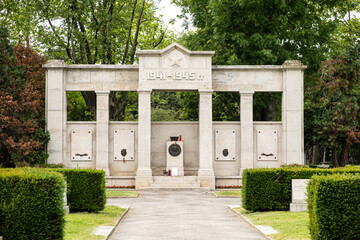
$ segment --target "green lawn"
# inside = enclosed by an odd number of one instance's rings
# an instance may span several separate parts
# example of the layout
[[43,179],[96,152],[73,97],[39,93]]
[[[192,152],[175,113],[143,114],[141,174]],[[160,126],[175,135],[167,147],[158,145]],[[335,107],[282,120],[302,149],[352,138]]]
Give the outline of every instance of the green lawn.
[[106,197],[137,197],[137,196],[139,193],[135,191],[127,191],[111,190],[106,190]]
[[280,233],[268,236],[276,240],[310,240],[309,225],[309,217],[307,212],[298,212],[280,211],[258,212],[249,212],[242,208],[236,208],[234,209],[241,213],[247,218],[255,225],[265,225],[270,226]]
[[91,240],[104,239],[105,236],[93,235],[94,230],[99,226],[114,226],[117,221],[120,217],[125,211],[125,208],[120,208],[116,206],[106,206],[104,210],[100,212],[96,213],[71,213],[66,215],[65,220],[65,231],[64,229],[65,235],[64,240]]
[[232,190],[228,191],[216,191],[215,194],[219,196],[241,196],[241,190]]

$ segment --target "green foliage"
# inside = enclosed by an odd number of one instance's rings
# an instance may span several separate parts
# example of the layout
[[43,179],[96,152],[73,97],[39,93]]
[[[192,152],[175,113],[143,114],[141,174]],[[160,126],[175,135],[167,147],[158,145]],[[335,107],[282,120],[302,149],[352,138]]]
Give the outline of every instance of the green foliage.
[[235,92],[214,92],[212,97],[213,115],[213,121],[239,121],[240,119],[240,97],[239,93]]
[[44,82],[44,70],[41,65],[45,61],[42,56],[34,52],[31,48],[27,48],[20,44],[14,49],[8,38],[8,32],[6,28],[0,27],[0,107],[0,160],[5,167],[13,167],[16,162],[27,162],[31,164],[37,161],[36,157],[39,157],[39,161],[43,161],[48,157],[44,150],[44,146],[47,142],[49,138],[47,133],[43,129],[45,124],[42,114],[42,98],[40,89]]
[[62,173],[64,175],[67,182],[67,198],[69,207],[71,212],[78,212],[82,211],[93,212],[97,212],[103,210],[106,202],[105,181],[105,173],[103,170],[81,169],[56,169],[52,170]]
[[321,76],[318,82],[311,92],[311,102],[307,106],[311,109],[313,124],[313,129],[308,129],[313,136],[313,141],[321,143],[328,147],[332,148],[333,154],[333,163],[336,167],[337,163],[336,150],[337,144],[342,144],[342,155],[340,161],[340,166],[346,166],[347,159],[350,146],[360,142],[360,134],[359,115],[360,105],[359,100],[360,92],[359,88],[360,78],[360,43],[354,47],[348,48],[343,56],[337,57],[324,62],[321,68]]
[[360,239],[360,175],[336,174],[331,176],[313,176],[308,186],[308,205],[310,220],[310,233],[312,239]]
[[110,92],[110,121],[137,121],[138,119],[138,93],[129,91],[127,92],[124,91],[120,92],[116,91],[118,92]]
[[29,168],[20,168],[15,169],[0,169],[0,235],[7,239],[63,239],[64,217],[64,202],[63,202],[65,183],[64,177],[60,174],[55,172],[49,172],[41,169]]
[[67,120],[70,121],[93,121],[97,120],[95,114],[88,110],[86,103],[83,96],[81,92],[75,91],[70,91],[68,92],[67,93]]
[[325,175],[337,173],[360,173],[359,168],[344,168],[324,169],[302,168],[297,167],[295,168],[265,169],[245,169],[243,173],[242,183],[243,185],[242,191],[243,197],[243,207],[250,211],[274,211],[278,210],[280,211],[289,210],[291,199],[291,179],[309,179],[314,175]]

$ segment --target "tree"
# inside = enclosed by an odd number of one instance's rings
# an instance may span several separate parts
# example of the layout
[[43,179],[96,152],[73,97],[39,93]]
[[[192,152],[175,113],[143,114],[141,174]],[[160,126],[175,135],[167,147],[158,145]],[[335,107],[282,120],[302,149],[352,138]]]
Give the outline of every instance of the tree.
[[321,68],[321,77],[316,88],[313,90],[313,103],[312,107],[315,114],[314,119],[314,125],[316,134],[314,138],[332,149],[332,159],[334,166],[338,166],[337,155],[339,144],[341,150],[339,164],[341,166],[346,166],[350,147],[352,144],[360,142],[359,107],[360,88],[359,84],[360,76],[360,47],[358,43],[354,48],[349,48],[344,55],[324,62]]
[[[1,164],[7,167],[14,166],[14,162],[24,162],[31,154],[35,154],[41,147],[40,138],[44,137],[45,133],[39,131],[39,120],[41,113],[41,95],[37,89],[41,88],[41,84],[44,84],[44,73],[41,78],[43,78],[39,86],[37,81],[39,70],[41,67],[41,57],[37,56],[34,52],[31,53],[21,45],[17,47],[17,54],[23,58],[16,58],[13,47],[10,43],[7,30],[1,26],[0,31],[0,104],[0,154]],[[35,62],[34,67],[18,65],[26,62],[30,59]],[[35,61],[40,59],[40,64]]]
[[[27,39],[39,46],[50,59],[63,59],[69,64],[134,64],[135,60],[135,53],[138,48],[152,49],[164,47],[169,41],[165,34],[166,29],[155,13],[155,0],[94,0],[90,1],[64,0],[44,0],[34,1],[30,0],[8,1],[4,0],[0,15],[0,21],[11,26],[11,38],[18,41]],[[127,92],[122,92],[118,94],[111,92],[110,99],[111,119],[124,120]],[[95,116],[96,96],[93,92],[82,92],[88,111]]]

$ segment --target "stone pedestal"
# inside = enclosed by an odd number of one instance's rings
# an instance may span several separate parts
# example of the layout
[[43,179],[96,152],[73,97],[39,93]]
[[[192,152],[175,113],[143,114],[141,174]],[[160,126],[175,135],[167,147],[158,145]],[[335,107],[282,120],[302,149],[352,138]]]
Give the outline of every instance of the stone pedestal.
[[65,154],[66,150],[65,148],[66,144],[65,140],[67,112],[66,107],[66,96],[65,75],[65,71],[64,71],[67,67],[66,63],[62,60],[49,60],[43,67],[47,69],[46,98],[46,106],[45,106],[47,129],[50,132],[51,138],[47,148],[49,155],[47,162],[53,164],[63,163],[64,164],[66,163],[65,158]]
[[215,188],[215,178],[213,168],[213,143],[212,139],[213,135],[212,128],[212,90],[199,90],[199,163],[198,178],[200,182],[201,187],[208,187],[212,190],[216,189]]
[[[183,154],[184,150],[183,146],[183,142],[168,141],[166,144],[166,151],[167,155],[166,162],[166,171],[172,170],[172,168],[177,168],[178,170],[178,176],[184,176],[184,163]],[[177,156],[172,156],[169,152],[169,147],[173,144],[175,144],[179,146],[181,150],[180,154]]]
[[151,160],[151,104],[150,106],[151,100],[151,90],[138,90],[138,136],[138,166],[137,175],[135,179],[135,186],[138,191],[142,187],[148,187],[152,181]]
[[309,179],[292,179],[292,202],[290,205],[290,211],[292,212],[296,212],[307,211],[307,201],[306,203],[307,195],[306,196],[307,189],[307,185],[309,181]]
[[294,164],[294,163],[302,165],[304,164],[304,135],[303,106],[303,71],[306,67],[297,60],[286,60],[282,66],[284,70],[283,73],[283,84],[282,107],[283,140],[283,150],[284,154],[283,159],[283,164]]
[[67,183],[65,182],[64,197],[64,209],[66,214],[69,214],[70,210],[69,212],[69,208],[67,200]]
[[96,117],[96,169],[101,169],[105,171],[107,176],[110,176],[109,169],[109,157],[108,155],[109,149],[109,95],[110,91],[96,91],[96,104],[97,102]]
[[249,168],[254,168],[254,158],[253,154],[254,150],[253,141],[253,102],[253,96],[254,92],[249,92],[241,91],[240,94],[240,114],[241,134],[240,132],[241,137],[240,141],[241,145],[240,153],[241,159],[241,163],[240,176],[242,176],[242,170]]

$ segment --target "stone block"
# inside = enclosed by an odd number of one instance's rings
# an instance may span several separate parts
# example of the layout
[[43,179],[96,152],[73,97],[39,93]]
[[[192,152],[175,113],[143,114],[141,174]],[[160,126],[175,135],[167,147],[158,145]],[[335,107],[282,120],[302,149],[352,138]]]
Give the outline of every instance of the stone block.
[[307,209],[307,201],[306,203],[307,195],[307,190],[306,190],[309,180],[310,179],[292,179],[292,201],[290,207],[290,211],[294,212],[299,211],[306,211]]

